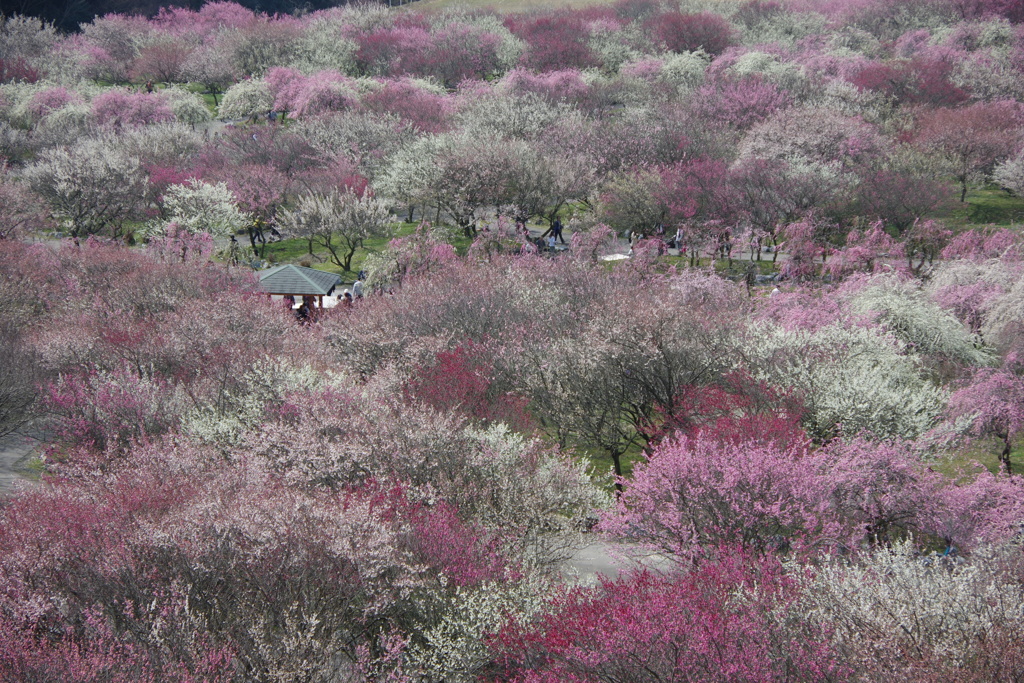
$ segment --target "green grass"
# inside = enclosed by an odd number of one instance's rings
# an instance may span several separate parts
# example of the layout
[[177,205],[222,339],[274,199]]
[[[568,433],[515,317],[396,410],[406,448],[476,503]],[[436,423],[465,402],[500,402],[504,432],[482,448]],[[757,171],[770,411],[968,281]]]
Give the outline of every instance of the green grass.
[[[307,240],[300,238],[287,239],[267,244],[264,258],[274,264],[296,264],[308,258],[312,261],[309,267],[329,272],[337,273],[345,277],[351,276],[360,271],[368,255],[384,251],[392,238],[408,236],[419,226],[419,222],[401,222],[393,224],[393,233],[391,237],[369,239],[364,242],[363,248],[357,250],[353,257],[350,271],[346,273],[338,266],[330,261],[330,255],[325,248],[314,246],[313,255],[309,253]],[[460,229],[449,226],[439,226],[446,234],[445,240],[452,245],[460,256],[465,256],[475,238],[466,237]],[[546,226],[531,224],[530,228],[544,230]]]
[[[403,237],[412,234],[420,223],[403,222],[394,224],[394,232],[392,237],[369,239],[364,242],[363,248],[357,250],[353,257],[350,271],[346,273],[338,266],[330,261],[330,256],[326,249],[315,245],[313,255],[309,253],[307,240],[300,238],[288,239],[268,244],[266,248],[265,258],[273,264],[296,264],[308,258],[313,262],[309,266],[316,269],[339,274],[347,278],[359,272],[369,254],[383,252],[393,237]],[[464,237],[460,230],[449,229],[448,240],[460,255],[464,255],[472,243],[472,239]]]
[[968,192],[966,204],[954,201],[951,207],[937,213],[931,217],[943,220],[950,228],[957,232],[972,228],[978,225],[991,224],[1006,226],[1024,226],[1024,198],[1013,196],[994,185],[972,189]]
[[45,471],[45,465],[41,455],[36,453],[17,463],[17,471],[28,480],[35,481],[39,481],[42,475]]
[[[998,456],[1003,445],[994,438],[983,442],[979,442],[965,452],[937,461],[932,468],[953,479],[957,479],[967,474],[977,472],[979,464],[993,474],[999,473],[1000,465]],[[1011,468],[1015,474],[1024,473],[1024,443],[1019,443],[1011,452],[1010,456]]]
[[[576,443],[569,443],[570,450],[582,461],[591,468],[595,482],[610,493],[615,490],[614,479],[613,462],[607,451],[589,448]],[[642,445],[635,445],[620,457],[620,461],[624,479],[631,479],[636,465],[646,460]]]

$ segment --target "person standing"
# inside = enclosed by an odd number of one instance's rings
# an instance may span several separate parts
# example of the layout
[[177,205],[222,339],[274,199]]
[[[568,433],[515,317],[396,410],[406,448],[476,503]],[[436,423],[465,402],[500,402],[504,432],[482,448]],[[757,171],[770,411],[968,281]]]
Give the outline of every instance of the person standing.
[[563,225],[557,217],[552,225],[552,233],[555,238],[564,245],[565,243],[562,232],[563,230]]

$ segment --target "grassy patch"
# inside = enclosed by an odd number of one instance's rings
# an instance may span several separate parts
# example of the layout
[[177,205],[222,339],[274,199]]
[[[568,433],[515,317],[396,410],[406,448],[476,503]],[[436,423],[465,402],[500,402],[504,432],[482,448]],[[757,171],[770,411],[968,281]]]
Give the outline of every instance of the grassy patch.
[[[613,462],[607,451],[594,449],[571,443],[570,446],[572,451],[592,468],[596,480],[604,486],[610,492],[614,490],[614,479]],[[620,461],[624,478],[628,480],[632,478],[634,468],[638,464],[646,461],[642,445],[638,444],[628,449],[621,457]]]
[[[316,269],[340,274],[344,277],[350,277],[361,270],[368,254],[383,252],[393,237],[403,237],[412,234],[420,223],[403,222],[394,224],[393,236],[366,240],[362,248],[357,250],[353,257],[351,271],[347,273],[343,272],[340,267],[330,261],[330,256],[327,250],[314,244],[314,253],[310,254],[308,240],[301,238],[287,239],[268,244],[266,248],[265,258],[273,264],[296,264],[308,257],[312,262],[309,266]],[[448,240],[460,255],[464,255],[468,250],[473,240],[464,236],[460,230],[448,229]]]
[[934,217],[942,220],[951,228],[957,231],[970,229],[978,225],[991,224],[1007,226],[1024,224],[1024,198],[1013,196],[993,184],[982,188],[974,188],[968,193],[966,203],[954,202],[952,206],[944,211],[937,213]]
[[[933,469],[953,479],[959,478],[966,474],[977,472],[979,465],[994,474],[999,472],[1000,465],[998,457],[1002,447],[1002,443],[994,439],[977,442],[969,449],[938,461],[933,465]],[[1024,473],[1024,442],[1013,449],[1010,456],[1011,466],[1015,474]]]
[[30,459],[19,464],[19,472],[27,479],[31,481],[40,481],[43,475],[46,471],[46,465],[41,455],[33,455]]
[[204,85],[197,83],[192,82],[181,85],[184,89],[200,96],[203,100],[206,106],[213,116],[216,117],[219,102],[218,98],[215,103],[215,97],[207,91]]

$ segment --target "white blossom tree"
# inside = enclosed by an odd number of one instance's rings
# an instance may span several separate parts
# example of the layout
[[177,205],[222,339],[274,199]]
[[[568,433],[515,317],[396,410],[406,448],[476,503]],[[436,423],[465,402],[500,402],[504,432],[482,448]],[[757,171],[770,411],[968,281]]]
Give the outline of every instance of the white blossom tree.
[[161,91],[161,95],[165,98],[177,122],[194,126],[199,123],[204,123],[212,119],[211,113],[199,96],[180,87],[169,87]]
[[146,175],[138,158],[95,139],[86,139],[69,148],[54,148],[44,151],[36,162],[25,169],[24,176],[36,192],[43,197],[55,215],[60,218],[71,236],[75,238],[104,233],[114,237],[124,237],[127,223],[138,216],[146,191]]
[[803,583],[801,609],[808,619],[828,623],[835,643],[853,655],[857,671],[867,671],[871,680],[891,679],[920,665],[927,666],[930,658],[946,663],[950,670],[977,671],[981,662],[970,660],[984,658],[998,664],[1000,655],[997,643],[1001,635],[1018,632],[1024,625],[1020,586],[999,572],[1013,548],[984,549],[967,561],[952,562],[941,558],[923,558],[910,540],[878,551],[860,563],[833,562],[808,571],[795,571],[791,574]]
[[750,367],[756,368],[755,376],[771,385],[786,388],[802,397],[806,411],[804,426],[812,437],[826,441],[840,434],[849,435],[868,432],[877,438],[917,438],[936,426],[946,404],[947,392],[926,379],[919,359],[906,344],[879,329],[859,326],[847,327],[834,323],[812,331],[760,325],[752,328],[746,352]]
[[164,207],[169,216],[169,221],[193,234],[206,233],[216,236],[228,237],[249,224],[252,219],[250,215],[238,209],[235,197],[224,182],[213,184],[191,179],[188,183],[169,186],[164,196]]
[[917,353],[923,356],[948,360],[965,365],[982,366],[992,362],[992,355],[982,347],[980,339],[971,334],[965,326],[950,313],[928,300],[916,281],[900,281],[893,277],[874,278],[869,285],[858,290],[849,297],[847,303],[854,314],[865,314],[875,317],[876,321]]
[[273,97],[267,85],[262,80],[250,79],[240,82],[230,87],[225,93],[219,109],[221,118],[232,119],[243,119],[261,115],[272,110],[274,101]]
[[394,219],[385,202],[368,194],[361,196],[350,190],[343,193],[335,192],[326,195],[318,194],[309,194],[301,196],[294,211],[285,210],[281,222],[284,227],[326,248],[330,254],[331,261],[344,270],[349,272],[355,252],[370,238],[389,236]]
[[193,51],[183,63],[181,69],[183,77],[192,82],[201,83],[214,98],[214,105],[218,106],[217,95],[223,92],[235,80],[236,74],[230,60],[230,54],[223,42],[215,42],[200,47]]
[[1024,151],[1012,159],[1009,159],[996,166],[992,174],[992,180],[1001,186],[1012,192],[1018,196],[1024,197]]

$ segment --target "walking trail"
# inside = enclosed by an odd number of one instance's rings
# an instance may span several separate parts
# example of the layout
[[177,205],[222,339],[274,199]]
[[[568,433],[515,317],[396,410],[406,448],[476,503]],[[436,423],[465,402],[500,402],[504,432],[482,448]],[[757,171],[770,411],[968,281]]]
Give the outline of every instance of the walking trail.
[[16,487],[33,483],[28,466],[39,445],[38,440],[19,434],[12,434],[5,437],[0,437],[0,497],[10,494]]

